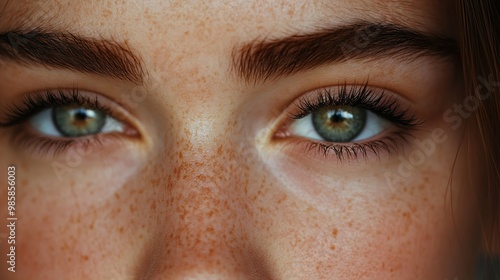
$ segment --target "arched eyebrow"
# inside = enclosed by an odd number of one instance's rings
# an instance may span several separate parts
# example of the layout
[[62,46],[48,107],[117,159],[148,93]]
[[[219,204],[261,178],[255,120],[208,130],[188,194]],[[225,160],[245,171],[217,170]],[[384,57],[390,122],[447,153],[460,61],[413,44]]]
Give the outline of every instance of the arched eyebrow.
[[121,44],[111,40],[87,38],[67,32],[56,32],[36,30],[25,31],[19,30],[15,30],[2,33],[0,33],[0,59],[8,60],[25,65],[41,65],[58,69],[65,69],[121,79],[133,82],[137,84],[142,84],[145,78],[143,68],[139,58],[130,50],[126,44]]
[[232,56],[232,68],[239,77],[250,83],[264,82],[269,79],[277,78],[329,64],[343,62],[354,59],[369,60],[377,60],[391,57],[403,60],[413,60],[422,56],[434,56],[442,58],[450,58],[455,61],[460,60],[460,51],[456,41],[448,37],[432,34],[427,34],[399,25],[384,23],[359,22],[353,24],[321,30],[313,33],[292,35],[284,38],[274,39],[255,40],[242,46],[233,49]]

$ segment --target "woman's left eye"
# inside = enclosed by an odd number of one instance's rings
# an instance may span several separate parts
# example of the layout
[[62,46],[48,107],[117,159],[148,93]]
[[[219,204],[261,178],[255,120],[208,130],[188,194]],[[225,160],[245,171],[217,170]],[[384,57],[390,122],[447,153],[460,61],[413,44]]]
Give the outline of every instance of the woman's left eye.
[[46,109],[31,117],[30,124],[40,133],[48,136],[73,138],[78,137],[83,137],[103,133],[120,132],[124,132],[125,126],[122,122],[116,120],[103,111],[86,107],[81,105],[64,105]]
[[298,136],[323,141],[341,143],[355,142],[371,138],[381,133],[392,125],[389,121],[364,108],[346,105],[340,105],[336,106],[328,106],[314,111],[302,118],[294,121],[288,126],[288,133],[292,136]]

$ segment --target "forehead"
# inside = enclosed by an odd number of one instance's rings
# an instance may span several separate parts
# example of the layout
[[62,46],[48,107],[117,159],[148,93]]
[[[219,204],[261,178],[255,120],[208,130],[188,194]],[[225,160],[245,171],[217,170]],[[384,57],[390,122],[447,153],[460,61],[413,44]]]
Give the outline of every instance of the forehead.
[[363,19],[365,20],[386,21],[403,24],[411,24],[415,27],[432,25],[442,29],[451,27],[453,6],[451,1],[411,0],[318,0],[307,1],[287,0],[278,1],[270,0],[249,1],[245,0],[212,0],[208,1],[194,0],[146,0],[142,1],[126,0],[81,1],[71,0],[20,0],[14,1],[0,0],[0,6],[3,12],[0,18],[0,26],[48,24],[64,28],[78,29],[89,31],[98,29],[102,32],[110,32],[144,26],[154,29],[159,28],[165,32],[182,26],[186,29],[197,27],[207,30],[221,26],[230,27],[234,30],[243,30],[252,34],[269,31],[279,31],[284,32],[288,29],[295,29],[318,27]]

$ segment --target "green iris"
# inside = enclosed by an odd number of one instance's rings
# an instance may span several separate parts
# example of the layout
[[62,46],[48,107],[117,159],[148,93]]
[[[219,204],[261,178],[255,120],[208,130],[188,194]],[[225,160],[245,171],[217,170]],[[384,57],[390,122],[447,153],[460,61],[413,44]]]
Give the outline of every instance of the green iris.
[[105,124],[106,118],[106,114],[100,110],[89,109],[76,105],[70,105],[68,106],[60,106],[53,109],[52,116],[55,126],[62,135],[68,137],[80,137],[100,133]]
[[333,106],[320,109],[312,113],[312,120],[314,128],[319,135],[327,141],[336,142],[347,142],[351,141],[362,132],[366,124],[367,114],[365,109],[351,106]]

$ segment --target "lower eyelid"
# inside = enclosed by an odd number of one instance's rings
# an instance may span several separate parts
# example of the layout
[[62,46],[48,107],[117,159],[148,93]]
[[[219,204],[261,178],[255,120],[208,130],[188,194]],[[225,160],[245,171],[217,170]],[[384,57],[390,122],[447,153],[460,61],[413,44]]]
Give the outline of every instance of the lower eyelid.
[[28,154],[30,156],[36,156],[44,158],[53,158],[65,153],[69,150],[74,148],[76,152],[81,153],[83,150],[88,151],[96,151],[102,148],[111,147],[116,148],[118,144],[123,143],[123,138],[116,134],[118,133],[99,134],[78,138],[68,138],[44,136],[40,136],[34,129],[25,127],[17,127],[13,133],[10,141],[12,146],[19,150],[20,152]]
[[286,141],[284,148],[294,150],[294,156],[301,155],[308,155],[315,159],[330,159],[333,157],[341,161],[348,160],[356,160],[363,159],[368,160],[374,157],[379,159],[384,156],[392,156],[402,151],[413,137],[412,133],[409,131],[394,130],[387,133],[377,139],[364,141],[353,143],[335,143],[320,141],[313,141],[309,139],[301,138],[291,139],[289,140],[283,139],[279,142]]

